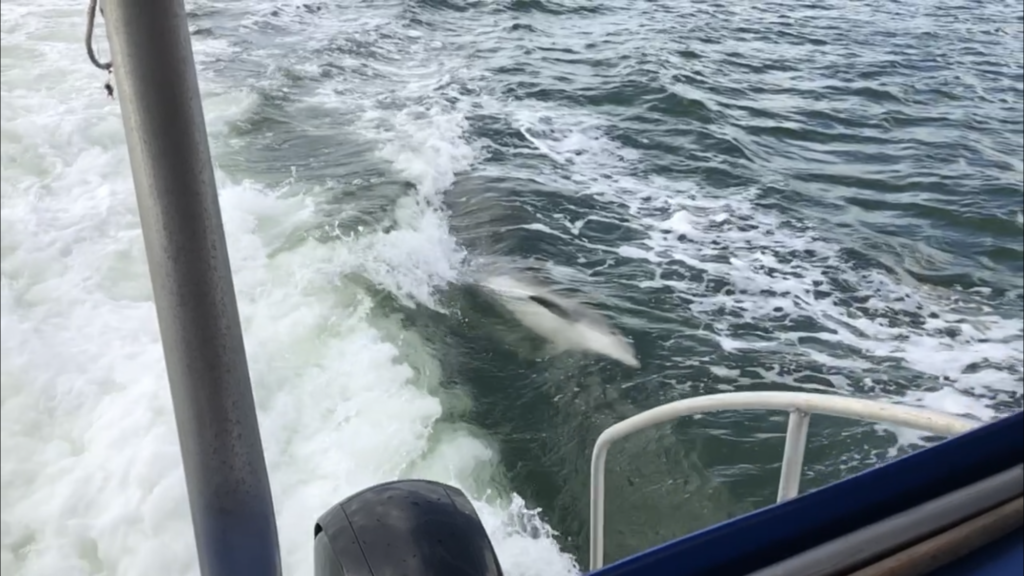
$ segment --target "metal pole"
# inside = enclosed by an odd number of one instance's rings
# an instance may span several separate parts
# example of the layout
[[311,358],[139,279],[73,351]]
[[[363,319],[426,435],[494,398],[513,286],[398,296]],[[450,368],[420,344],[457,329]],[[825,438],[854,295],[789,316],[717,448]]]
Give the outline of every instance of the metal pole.
[[781,470],[780,481],[777,494],[777,503],[796,497],[799,493],[809,428],[810,414],[797,409],[790,411]]
[[201,573],[205,576],[254,576],[282,574],[277,529],[248,370],[183,1],[104,0],[104,14],[133,175],[180,444]]

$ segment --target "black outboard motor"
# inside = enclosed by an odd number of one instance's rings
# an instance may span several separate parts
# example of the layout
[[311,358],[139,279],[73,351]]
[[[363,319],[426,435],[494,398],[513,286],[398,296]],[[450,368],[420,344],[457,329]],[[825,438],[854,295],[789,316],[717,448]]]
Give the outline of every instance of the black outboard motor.
[[462,491],[455,487],[427,480],[400,480],[373,486],[349,497],[331,508],[318,519],[314,531],[315,576],[504,576],[488,536],[471,503]]

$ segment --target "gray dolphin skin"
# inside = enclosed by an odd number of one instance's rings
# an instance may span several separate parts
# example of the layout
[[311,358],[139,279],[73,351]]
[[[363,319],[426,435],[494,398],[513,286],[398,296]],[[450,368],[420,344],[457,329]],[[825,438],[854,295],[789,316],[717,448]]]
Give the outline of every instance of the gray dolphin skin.
[[528,298],[542,306],[554,314],[568,321],[574,321],[575,317],[568,309],[554,301],[542,295],[530,295]]
[[479,282],[479,286],[509,311],[523,325],[549,341],[555,353],[571,350],[600,354],[634,368],[640,367],[633,345],[600,314],[584,305],[560,295],[530,279],[506,274],[487,276]]

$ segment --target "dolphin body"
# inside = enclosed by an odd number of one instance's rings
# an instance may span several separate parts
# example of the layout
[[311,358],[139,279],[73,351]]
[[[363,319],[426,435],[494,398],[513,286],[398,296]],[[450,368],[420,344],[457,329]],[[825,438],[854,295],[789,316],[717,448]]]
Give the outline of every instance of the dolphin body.
[[618,361],[628,366],[636,368],[640,366],[633,347],[626,338],[600,315],[580,303],[569,300],[538,284],[505,275],[493,275],[480,280],[479,285],[509,311],[521,323],[550,342],[554,353],[574,350],[597,353]]

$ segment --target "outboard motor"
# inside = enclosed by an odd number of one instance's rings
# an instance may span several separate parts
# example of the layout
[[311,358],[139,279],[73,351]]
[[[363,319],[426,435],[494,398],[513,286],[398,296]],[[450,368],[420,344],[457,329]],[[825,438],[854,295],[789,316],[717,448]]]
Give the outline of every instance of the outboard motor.
[[314,529],[315,576],[503,576],[499,562],[485,529],[466,495],[459,489],[442,483],[424,480],[400,480],[376,485],[353,495],[327,510],[318,520]]

